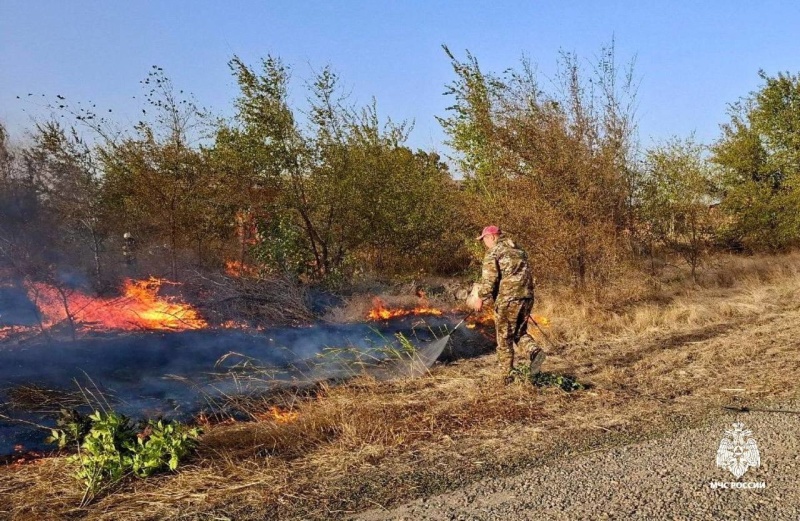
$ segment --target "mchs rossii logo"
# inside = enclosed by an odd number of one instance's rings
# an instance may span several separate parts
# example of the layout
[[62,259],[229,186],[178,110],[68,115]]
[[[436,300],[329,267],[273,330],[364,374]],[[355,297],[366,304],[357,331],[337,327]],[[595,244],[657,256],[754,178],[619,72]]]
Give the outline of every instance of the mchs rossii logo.
[[[716,462],[717,467],[730,471],[737,480],[742,477],[749,468],[756,468],[760,466],[760,454],[758,446],[751,430],[747,429],[743,423],[737,422],[732,424],[732,429],[726,429],[717,451]],[[709,485],[714,489],[721,488],[725,489],[734,488],[738,489],[753,488],[765,488],[765,482],[722,482],[714,481]]]

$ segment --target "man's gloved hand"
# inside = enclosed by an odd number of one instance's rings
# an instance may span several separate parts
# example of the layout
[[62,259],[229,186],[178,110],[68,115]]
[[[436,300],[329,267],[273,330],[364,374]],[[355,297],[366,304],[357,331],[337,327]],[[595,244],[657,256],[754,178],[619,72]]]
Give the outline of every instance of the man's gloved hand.
[[473,284],[471,291],[466,301],[468,307],[472,309],[477,312],[480,312],[483,306],[483,301],[478,295],[479,288],[478,284]]
[[467,299],[467,306],[474,310],[478,312],[482,310],[483,305],[483,301],[473,293]]

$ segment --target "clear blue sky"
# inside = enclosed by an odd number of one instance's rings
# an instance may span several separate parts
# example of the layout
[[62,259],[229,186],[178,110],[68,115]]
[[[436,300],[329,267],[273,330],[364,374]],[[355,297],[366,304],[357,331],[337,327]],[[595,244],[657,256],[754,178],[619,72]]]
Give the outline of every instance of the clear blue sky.
[[524,52],[545,75],[553,73],[560,48],[590,59],[614,36],[620,62],[637,56],[636,74],[640,77],[639,104],[640,134],[644,145],[674,134],[685,136],[694,131],[703,143],[714,140],[725,117],[726,105],[759,86],[758,70],[799,72],[800,65],[800,3],[793,1],[509,1],[477,2],[397,1],[176,1],[0,0],[0,119],[18,139],[33,117],[46,118],[47,111],[27,97],[27,93],[65,96],[111,108],[121,119],[138,115],[139,82],[154,63],[164,68],[178,87],[193,92],[200,103],[223,115],[230,115],[237,90],[226,63],[234,53],[251,63],[272,52],[294,67],[295,97],[303,101],[302,81],[311,77],[313,69],[331,63],[360,104],[375,96],[382,116],[416,121],[410,146],[443,150],[444,135],[434,117],[444,114],[450,100],[441,94],[454,76],[440,45],[446,44],[461,57],[466,48],[476,55],[485,70],[499,72],[518,63]]

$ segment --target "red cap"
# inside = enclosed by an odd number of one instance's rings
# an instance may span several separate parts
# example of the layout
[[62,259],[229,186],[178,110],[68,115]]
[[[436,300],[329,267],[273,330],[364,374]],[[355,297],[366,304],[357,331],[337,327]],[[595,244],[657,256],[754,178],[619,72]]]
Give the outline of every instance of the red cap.
[[475,240],[481,240],[484,236],[489,235],[500,235],[500,230],[497,226],[491,225],[492,226],[488,226],[483,229],[482,234]]

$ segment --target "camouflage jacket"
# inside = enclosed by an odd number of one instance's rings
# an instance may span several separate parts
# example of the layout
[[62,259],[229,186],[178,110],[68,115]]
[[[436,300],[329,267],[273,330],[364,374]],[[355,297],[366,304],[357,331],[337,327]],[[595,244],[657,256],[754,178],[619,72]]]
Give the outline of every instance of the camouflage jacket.
[[485,301],[492,297],[498,303],[505,301],[533,297],[534,283],[526,252],[516,245],[511,239],[501,236],[495,246],[486,253],[482,265],[482,279],[478,286],[478,297]]

